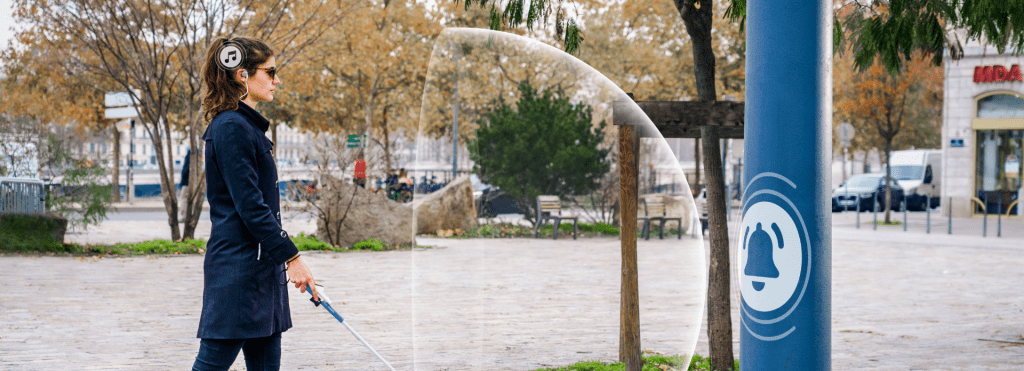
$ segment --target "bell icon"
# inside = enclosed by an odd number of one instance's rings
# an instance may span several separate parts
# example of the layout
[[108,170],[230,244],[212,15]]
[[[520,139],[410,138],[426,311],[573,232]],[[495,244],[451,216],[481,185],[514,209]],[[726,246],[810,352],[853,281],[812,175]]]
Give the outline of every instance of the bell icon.
[[[775,265],[773,257],[773,244],[771,239],[767,232],[762,229],[761,223],[757,223],[756,229],[750,237],[748,245],[749,249],[743,274],[749,277],[768,278],[779,278],[779,272]],[[752,281],[752,285],[755,290],[760,291],[764,288],[766,282],[760,281]]]

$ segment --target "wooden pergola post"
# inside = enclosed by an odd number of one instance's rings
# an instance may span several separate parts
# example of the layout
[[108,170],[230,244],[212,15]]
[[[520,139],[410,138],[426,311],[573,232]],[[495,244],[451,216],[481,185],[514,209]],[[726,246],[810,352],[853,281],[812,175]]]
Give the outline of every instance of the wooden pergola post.
[[639,308],[637,260],[637,235],[636,226],[637,222],[638,156],[639,138],[635,127],[628,125],[620,125],[619,134],[620,202],[621,211],[620,236],[622,257],[621,262],[620,338],[619,361],[625,364],[626,371],[640,371],[642,367],[640,355]]
[[[710,134],[715,143],[704,156],[711,169],[706,169],[709,187],[718,188],[708,192],[712,251],[712,262],[708,277],[715,278],[708,292],[708,299],[714,298],[715,310],[723,306],[728,314],[729,298],[714,296],[716,291],[728,293],[728,244],[725,213],[725,195],[723,177],[717,143],[719,138],[743,138],[744,103],[740,102],[680,102],[648,101],[635,103],[664,138],[702,138],[702,132]],[[642,371],[639,323],[639,308],[637,254],[638,154],[640,137],[658,137],[641,127],[643,119],[629,101],[615,101],[613,105],[613,124],[619,126],[620,216],[620,234],[622,257],[620,315],[620,334],[619,361],[625,364],[625,371]],[[731,334],[731,323],[726,317],[723,329],[713,325],[715,332]],[[629,99],[633,100],[633,94],[628,94]]]

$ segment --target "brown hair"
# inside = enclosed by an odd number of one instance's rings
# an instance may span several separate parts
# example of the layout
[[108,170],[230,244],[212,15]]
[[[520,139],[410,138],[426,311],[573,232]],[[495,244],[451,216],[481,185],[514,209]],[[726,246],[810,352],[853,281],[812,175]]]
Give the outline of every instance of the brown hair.
[[[246,70],[250,76],[254,76],[258,67],[274,56],[274,51],[266,44],[260,40],[254,38],[242,36],[217,37],[208,48],[202,72],[204,91],[202,95],[202,103],[205,122],[210,122],[218,113],[228,110],[237,110],[239,101],[247,89],[245,85],[235,79],[234,74],[239,68]],[[238,67],[229,70],[220,66],[217,60],[220,48],[229,42],[238,46],[243,51],[244,59]]]

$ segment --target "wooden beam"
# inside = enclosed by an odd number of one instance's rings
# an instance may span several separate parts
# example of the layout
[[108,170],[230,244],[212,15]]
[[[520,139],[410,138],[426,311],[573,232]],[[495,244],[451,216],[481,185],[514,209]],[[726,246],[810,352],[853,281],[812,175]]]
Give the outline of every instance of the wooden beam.
[[620,234],[622,263],[621,270],[620,329],[619,361],[625,364],[626,371],[642,371],[640,338],[637,258],[637,187],[639,134],[634,126],[622,125],[619,130],[620,201],[621,213]]
[[[640,117],[640,112],[628,106],[628,101],[614,101],[613,106],[613,124],[618,125],[629,125],[640,126],[645,121],[649,119],[664,138],[701,138],[701,127],[709,126],[718,128],[719,138],[743,138],[744,102],[718,101],[713,102],[697,101],[639,101],[635,102],[644,116]],[[650,137],[655,135],[641,131],[641,136]]]

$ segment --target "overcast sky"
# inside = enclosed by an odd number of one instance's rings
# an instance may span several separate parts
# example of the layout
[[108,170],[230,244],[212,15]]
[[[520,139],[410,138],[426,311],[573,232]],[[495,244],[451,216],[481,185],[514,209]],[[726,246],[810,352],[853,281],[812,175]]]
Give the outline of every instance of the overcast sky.
[[[13,4],[12,0],[0,0],[0,49],[7,49],[9,40],[13,38],[14,32],[11,28],[13,25]],[[2,66],[3,61],[0,61],[0,66]]]

